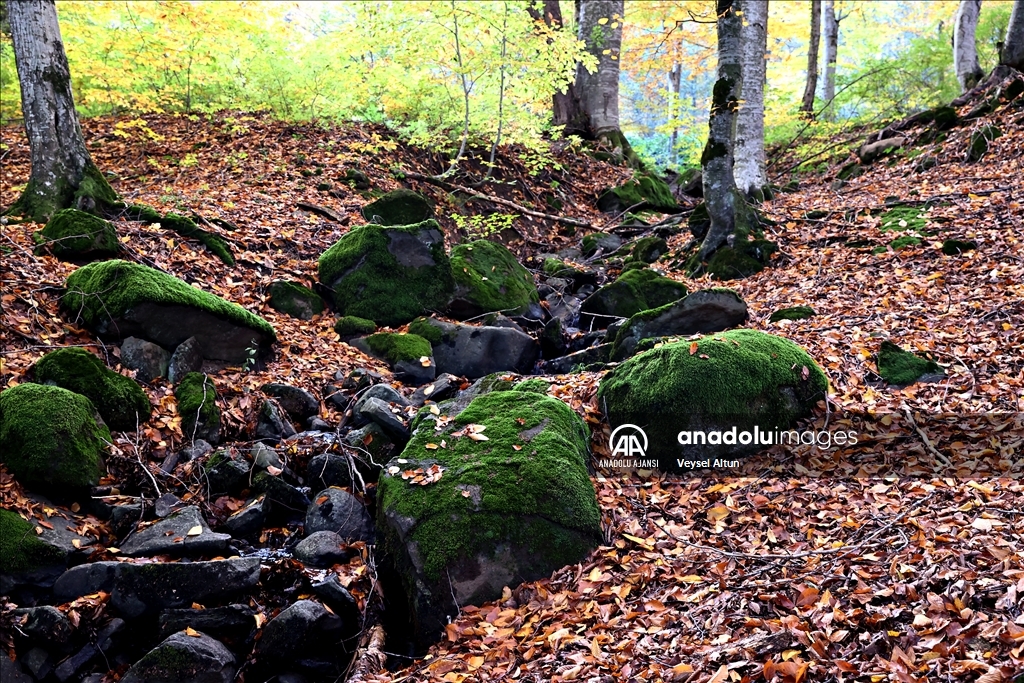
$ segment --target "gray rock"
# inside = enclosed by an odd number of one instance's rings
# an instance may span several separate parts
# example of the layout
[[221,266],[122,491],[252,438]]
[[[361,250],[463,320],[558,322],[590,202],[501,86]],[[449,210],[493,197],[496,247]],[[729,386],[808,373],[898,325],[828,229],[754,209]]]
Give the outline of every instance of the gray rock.
[[358,628],[360,617],[358,606],[354,597],[342,584],[339,576],[333,572],[328,574],[322,581],[313,583],[312,588],[314,594],[348,624],[352,624]]
[[122,343],[120,350],[120,359],[123,367],[136,371],[136,379],[143,382],[151,382],[156,379],[167,375],[171,354],[159,345],[136,337],[128,337]]
[[266,496],[260,496],[248,502],[242,509],[232,514],[224,521],[223,529],[234,538],[250,539],[259,535],[263,528],[267,514]]
[[[43,680],[53,671],[55,660],[43,647],[32,647],[23,657],[19,656],[19,660],[33,677],[37,680]],[[8,682],[8,670],[3,667],[4,660],[10,664],[14,663],[7,657],[1,657],[0,662],[0,681]],[[25,680],[16,676],[12,672],[10,680],[19,681]],[[33,679],[26,679],[31,683]]]
[[209,443],[202,439],[196,439],[191,446],[184,448],[181,452],[180,462],[188,462],[213,452],[213,446]]
[[289,421],[286,413],[277,403],[274,399],[265,399],[259,412],[256,429],[256,438],[278,441],[294,436],[296,431]]
[[267,499],[274,504],[273,508],[275,513],[279,512],[287,514],[286,510],[295,513],[303,513],[310,503],[305,493],[285,481],[281,477],[272,475],[267,472],[260,472],[253,477],[252,484],[252,489],[254,493],[266,494]]
[[173,385],[177,384],[188,373],[202,371],[203,358],[199,341],[193,336],[178,345],[170,359],[167,371],[168,380]]
[[609,361],[613,346],[612,344],[600,344],[570,354],[541,363],[540,370],[545,374],[567,374],[582,366],[600,363],[605,363]]
[[178,511],[187,506],[176,496],[172,493],[167,492],[159,496],[154,505],[154,511],[157,517],[162,518],[168,517],[171,514]]
[[101,653],[97,647],[90,643],[84,646],[73,655],[63,660],[56,668],[53,675],[62,683],[69,680]]
[[318,414],[320,409],[319,401],[309,392],[300,388],[280,383],[267,383],[261,389],[264,393],[276,399],[280,405],[294,421],[304,423],[310,418]]
[[347,561],[352,554],[344,540],[336,533],[324,530],[312,533],[297,544],[293,550],[294,557],[305,565],[316,567],[329,567],[335,564]]
[[321,649],[337,650],[337,643],[342,631],[341,618],[327,611],[319,602],[308,600],[300,600],[283,610],[264,626],[262,636],[256,646],[254,654],[256,661],[284,663]]
[[442,373],[429,384],[419,387],[409,398],[409,402],[414,406],[419,407],[425,404],[428,400],[436,403],[454,396],[462,383],[461,379],[449,373]]
[[81,596],[99,592],[110,592],[114,585],[116,569],[121,563],[113,561],[100,561],[76,566],[69,569],[58,578],[53,587],[54,597],[61,602],[69,602]]
[[245,638],[256,626],[254,610],[247,605],[235,604],[226,606],[201,609],[186,608],[162,610],[158,618],[159,638],[164,639],[177,632],[182,631],[189,627],[216,638]]
[[[26,594],[36,595],[39,590],[48,591],[68,567],[69,559],[76,555],[84,555],[95,542],[94,538],[81,536],[75,532],[74,522],[56,515],[48,518],[39,513],[38,520],[32,512],[26,521],[43,531],[34,537],[46,546],[45,550],[40,549],[28,568],[18,571],[0,571],[0,594],[19,598],[16,602],[23,604],[29,602],[21,597]],[[33,500],[48,505],[53,505],[42,496],[30,495]],[[45,521],[51,528],[39,524]]]
[[36,642],[42,642],[60,645],[68,642],[71,637],[74,628],[68,618],[56,608],[51,606],[37,606],[39,607],[22,608],[12,611],[18,625],[18,630]]
[[[190,506],[140,531],[135,532],[120,544],[121,554],[127,557],[150,557],[156,555],[188,556],[205,555],[217,555],[226,551],[228,542],[232,538],[227,534],[214,533],[210,530],[198,507]],[[198,527],[200,533],[189,535]]]
[[318,417],[315,416],[308,419],[308,427],[310,431],[321,432],[333,432],[334,428],[330,423]]
[[680,336],[721,331],[742,324],[748,318],[747,305],[733,290],[719,289],[710,289],[695,292],[674,303],[633,315],[622,327],[617,334],[612,355],[613,360],[623,360],[632,354],[640,340],[668,336]]
[[406,406],[410,405],[407,399],[396,390],[387,384],[375,384],[365,391],[356,402],[353,408],[353,415],[362,425],[370,420],[366,417],[362,416],[362,411],[366,404],[371,399],[379,399],[387,403],[391,403],[400,406]]
[[371,542],[374,536],[373,523],[362,502],[350,493],[342,489],[333,487],[324,490],[317,494],[308,509],[305,522],[305,531],[307,535],[320,531],[332,531],[347,541],[364,541]]
[[144,564],[118,563],[110,604],[125,618],[132,619],[167,608],[177,608],[214,597],[218,599],[253,588],[257,585],[260,574],[260,560],[256,556],[215,561],[154,563]]
[[249,486],[251,474],[249,463],[229,451],[219,451],[211,456],[204,469],[209,487],[211,496],[224,495],[236,495]]
[[391,438],[402,443],[406,442],[409,437],[409,429],[403,414],[394,414],[390,405],[382,400],[370,397],[364,404],[361,411],[361,415],[375,423]]
[[181,631],[168,637],[130,668],[122,679],[122,683],[230,683],[234,680],[236,660],[230,651],[218,641],[202,633],[195,637]]
[[411,386],[419,386],[427,383],[433,381],[436,375],[436,365],[432,358],[425,365],[418,360],[401,360],[396,362],[392,365],[392,369],[397,379]]
[[575,296],[561,292],[555,291],[545,296],[545,300],[548,305],[547,309],[550,316],[561,321],[565,327],[573,327],[577,325],[581,308],[581,300]]
[[256,468],[265,470],[269,467],[274,467],[280,469],[284,468],[285,464],[275,449],[262,443],[257,442],[250,450],[250,455]]
[[[344,454],[325,453],[313,457],[308,465],[306,480],[315,491],[334,486],[339,487],[350,487],[356,484],[375,483],[383,463],[395,455],[396,450],[393,443],[375,423],[354,431],[343,437],[347,443],[354,443],[353,450]],[[371,440],[366,444],[367,436]],[[388,457],[382,458],[385,453]]]
[[539,353],[539,345],[528,335],[515,329],[492,327],[478,327],[469,325],[448,323],[429,318],[425,322],[441,331],[441,339],[436,343],[431,343],[438,371],[475,379],[495,372],[510,371],[525,373],[531,371]]

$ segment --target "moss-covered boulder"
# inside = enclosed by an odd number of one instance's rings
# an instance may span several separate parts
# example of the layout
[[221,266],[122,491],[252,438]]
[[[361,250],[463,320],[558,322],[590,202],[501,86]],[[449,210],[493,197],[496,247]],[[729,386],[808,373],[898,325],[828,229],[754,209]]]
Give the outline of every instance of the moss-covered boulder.
[[25,582],[38,584],[40,577],[52,581],[66,565],[66,552],[55,546],[40,539],[35,532],[35,525],[13,511],[0,508],[0,589],[7,596],[15,586]]
[[812,317],[816,315],[815,310],[809,306],[795,306],[779,309],[772,313],[769,319],[770,322],[778,322],[782,320],[800,320]]
[[649,236],[637,240],[628,247],[627,253],[623,254],[627,261],[633,261],[645,263],[653,263],[669,252],[666,240],[662,238],[654,236]]
[[778,250],[776,244],[768,240],[761,239],[737,241],[734,246],[724,246],[715,251],[705,265],[698,263],[695,258],[688,266],[688,271],[692,276],[705,272],[709,273],[713,279],[720,280],[741,279],[756,274],[762,270],[769,264],[770,256]]
[[608,233],[594,233],[583,237],[580,244],[581,251],[584,256],[588,258],[595,255],[600,250],[602,254],[610,254],[618,250],[623,244],[623,239],[616,235]]
[[249,356],[248,348],[256,348],[261,354],[268,352],[276,337],[273,327],[266,321],[235,304],[192,286],[177,278],[149,267],[120,260],[89,263],[68,276],[62,306],[75,320],[79,320],[105,339],[122,339],[133,336],[148,340],[167,348],[173,348],[194,335],[198,341],[204,358],[239,363],[245,362]]
[[83,261],[114,256],[119,250],[118,236],[115,227],[109,222],[91,214],[75,209],[65,209],[55,213],[39,234],[57,258],[68,261]]
[[417,418],[415,433],[398,460],[392,460],[382,473],[378,486],[378,529],[386,557],[391,559],[408,597],[415,642],[423,649],[442,635],[448,617],[458,613],[459,606],[476,605],[501,597],[503,587],[548,576],[556,569],[580,561],[601,542],[600,515],[587,469],[588,433],[583,421],[564,403],[536,392],[496,391],[478,396],[459,412],[459,402],[441,403],[438,417],[424,409]]
[[619,186],[611,188],[602,193],[597,202],[598,209],[602,211],[617,214],[630,209],[635,210],[647,209],[666,213],[677,212],[679,208],[667,183],[658,177],[648,174],[642,174]]
[[377,329],[377,325],[371,320],[354,316],[343,316],[337,320],[334,326],[334,331],[343,338],[350,337],[356,335],[366,335],[373,334]]
[[435,221],[429,220],[418,224],[399,227],[386,227],[372,224],[354,228],[333,245],[319,258],[319,280],[332,291],[336,307],[344,316],[355,316],[371,320],[380,325],[395,326],[407,323],[424,312],[445,310],[456,288],[450,262],[445,250],[443,234]]
[[605,406],[612,428],[629,423],[643,429],[648,437],[647,457],[658,460],[660,469],[674,471],[686,469],[681,460],[726,457],[748,454],[773,444],[773,430],[788,429],[797,419],[809,415],[816,402],[826,397],[827,381],[817,364],[801,347],[786,339],[754,330],[738,329],[707,336],[696,342],[684,341],[666,344],[640,354],[622,363],[603,378],[599,390],[599,404]]
[[270,307],[289,316],[304,320],[310,320],[316,315],[322,313],[325,307],[324,303],[320,296],[307,287],[297,283],[285,281],[275,281],[268,287],[269,298],[268,303]]
[[390,226],[405,226],[421,223],[431,218],[434,212],[431,202],[421,194],[407,189],[399,189],[385,194],[362,209],[362,214],[366,220],[379,225]]
[[87,397],[98,411],[107,425],[116,430],[132,431],[149,419],[152,407],[146,394],[135,381],[110,369],[98,358],[84,349],[73,347],[58,350],[48,353],[33,366],[33,377],[38,383],[55,385]]
[[407,334],[380,332],[369,336],[355,339],[348,343],[364,352],[385,360],[390,364],[398,379],[418,385],[432,381],[436,375],[436,365],[433,358],[431,345],[428,340],[416,334]]
[[101,457],[112,437],[88,398],[59,387],[27,383],[0,392],[0,460],[21,483],[30,489],[80,489],[97,484],[101,473]]
[[177,409],[181,419],[181,429],[186,440],[190,443],[201,439],[213,445],[219,444],[221,433],[221,411],[217,404],[217,393],[212,381],[206,374],[194,372],[186,375],[175,389],[174,394],[177,401]]
[[584,301],[580,311],[597,316],[597,324],[606,324],[616,317],[629,317],[641,311],[656,308],[681,299],[687,294],[686,286],[661,275],[650,269],[627,270],[614,282],[600,288]]
[[457,319],[472,318],[490,312],[499,311],[511,315],[524,313],[531,304],[540,302],[532,274],[519,263],[514,254],[501,244],[482,239],[452,247],[450,261],[455,283],[455,292],[447,312]]
[[943,375],[944,371],[938,364],[931,360],[904,350],[893,342],[883,341],[876,360],[879,375],[889,383],[895,385],[909,385],[928,375]]

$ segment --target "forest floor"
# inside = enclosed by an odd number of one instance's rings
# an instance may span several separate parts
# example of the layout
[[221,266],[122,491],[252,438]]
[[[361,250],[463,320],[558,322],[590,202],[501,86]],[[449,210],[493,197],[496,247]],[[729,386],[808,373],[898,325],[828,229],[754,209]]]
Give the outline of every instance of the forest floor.
[[[1017,476],[983,477],[978,462],[1020,463],[1024,441],[1024,120],[1017,112],[951,130],[933,168],[917,173],[912,154],[884,159],[837,191],[831,174],[802,177],[799,188],[764,204],[770,238],[781,246],[771,269],[732,283],[750,307],[749,327],[786,336],[805,348],[830,377],[829,409],[839,422],[871,414],[868,437],[817,477],[777,473],[766,459],[752,458],[738,477],[604,473],[594,478],[607,539],[584,563],[511,590],[499,602],[465,608],[427,658],[409,661],[379,680],[452,681],[812,681],[1011,681],[1024,667],[1024,482]],[[126,257],[161,269],[258,313],[273,324],[279,337],[275,358],[263,369],[228,368],[216,373],[229,438],[246,441],[263,383],[277,381],[304,387],[318,396],[338,370],[387,368],[338,340],[330,311],[304,322],[278,313],[265,304],[268,283],[281,277],[314,284],[318,256],[355,224],[366,200],[340,180],[348,168],[364,170],[377,190],[397,189],[392,169],[438,174],[445,161],[397,142],[384,129],[287,124],[238,113],[203,117],[94,118],[82,123],[92,156],[127,201],[232,221],[239,230],[225,233],[238,260],[230,269],[199,245],[159,227],[118,222]],[[87,345],[116,366],[116,353],[59,313],[62,283],[76,266],[33,252],[32,225],[3,225],[1,387],[16,385],[33,362],[53,348]],[[502,158],[495,177],[520,182],[487,190],[549,213],[544,197],[561,200],[564,214],[607,228],[610,218],[592,208],[599,188],[628,177],[628,171],[562,150],[555,157],[561,168],[532,174],[527,155]],[[184,443],[170,385],[159,381],[147,387],[156,412],[138,434],[118,434],[109,483],[148,487],[135,458],[146,459],[151,468]],[[946,371],[943,380],[896,389],[879,381],[873,359],[883,338],[936,359]],[[607,455],[607,436],[594,395],[601,372],[556,376],[550,393],[582,413],[594,430],[594,456]],[[0,206],[12,204],[28,176],[28,150],[20,128],[0,129]],[[893,237],[879,217],[889,197],[916,203],[928,233],[919,244],[873,254]],[[530,268],[532,255],[568,247],[580,238],[549,222],[519,218],[515,224],[523,239],[508,244]],[[491,209],[486,203],[457,201],[432,185],[409,184],[434,198],[450,240],[460,234],[449,215]],[[963,161],[970,133],[984,123],[997,123],[1003,132],[980,162]],[[923,464],[910,476],[875,476],[855,455]],[[370,589],[365,562],[358,557],[339,571],[362,601]],[[0,506],[17,509],[34,504],[0,468]],[[782,306],[811,305],[818,314],[806,320],[769,323],[769,315]],[[948,238],[977,242],[978,249],[949,257],[938,248]],[[82,528],[107,545],[115,544],[104,524],[92,518]],[[336,222],[296,207],[296,201],[327,207],[343,220]],[[693,289],[719,284],[667,272]],[[206,501],[215,517],[237,503]],[[341,416],[325,402],[321,416],[335,424]],[[689,238],[681,233],[669,242],[676,249]],[[952,463],[935,469],[936,451]]]

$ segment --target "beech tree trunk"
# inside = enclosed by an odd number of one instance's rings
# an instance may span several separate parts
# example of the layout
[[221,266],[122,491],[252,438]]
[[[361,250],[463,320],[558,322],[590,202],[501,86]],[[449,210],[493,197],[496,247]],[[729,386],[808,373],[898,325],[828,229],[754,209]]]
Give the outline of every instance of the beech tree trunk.
[[116,194],[96,167],[87,151],[73,101],[69,68],[61,37],[54,0],[18,0],[6,3],[21,92],[22,110],[30,149],[31,173],[29,181],[21,197],[7,212],[25,215],[39,222],[46,221],[56,211],[76,204],[85,209],[98,209],[119,201]]
[[975,86],[984,75],[979,63],[976,47],[976,30],[978,23],[981,5],[981,0],[961,0],[954,19],[953,49],[954,66],[957,79],[961,87],[961,92],[966,92]]
[[702,262],[736,235],[737,211],[744,201],[737,191],[733,173],[734,158],[733,147],[733,135],[742,84],[742,57],[741,36],[743,20],[737,12],[739,3],[735,0],[717,0],[717,18],[718,54],[717,79],[714,86],[709,121],[709,136],[701,159],[704,196],[711,224],[698,252],[698,259]]
[[766,68],[768,0],[735,0],[736,7],[742,11],[741,45],[742,49],[741,78],[741,101],[736,119],[733,175],[738,190],[746,196],[763,196],[763,190],[767,183],[765,166],[764,131],[764,91]]
[[808,52],[808,63],[805,89],[802,100],[800,111],[808,115],[813,115],[818,73],[818,58],[820,38],[820,28],[821,0],[812,0],[811,7],[811,28]]
[[825,103],[824,116],[826,120],[834,120],[834,109],[831,103],[835,96],[835,82],[838,44],[839,20],[835,12],[835,0],[824,0],[822,8],[822,17],[825,48],[825,59],[824,80],[822,94]]
[[1015,0],[1013,5],[1005,39],[1000,54],[1000,63],[1024,72],[1024,0]]
[[[564,92],[557,92],[553,94],[552,108],[554,125],[565,126],[564,135],[577,134],[587,129],[587,125],[578,93],[574,83],[570,83]],[[559,0],[544,0],[542,7],[538,11],[532,4],[528,7],[528,11],[534,19],[543,20],[549,27],[561,30],[564,25]]]

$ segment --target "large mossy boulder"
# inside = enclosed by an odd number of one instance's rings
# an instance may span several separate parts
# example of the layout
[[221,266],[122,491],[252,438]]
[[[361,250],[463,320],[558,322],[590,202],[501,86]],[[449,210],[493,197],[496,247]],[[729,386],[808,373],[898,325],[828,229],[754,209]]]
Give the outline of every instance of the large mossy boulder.
[[[606,406],[608,419],[613,428],[627,423],[642,428],[648,437],[647,457],[657,459],[661,470],[678,471],[685,469],[679,459],[702,459],[746,455],[772,444],[770,431],[788,429],[796,420],[809,415],[816,402],[826,397],[827,381],[817,364],[801,347],[786,339],[754,330],[738,329],[707,336],[695,342],[685,341],[663,345],[626,360],[602,379],[599,390],[599,404]],[[760,437],[756,444],[750,438],[743,444],[743,433],[754,434],[757,426]]]
[[319,280],[332,291],[336,307],[343,316],[355,316],[370,320],[379,325],[395,326],[407,323],[425,312],[445,310],[454,292],[455,287],[450,261],[445,251],[443,235],[436,221],[428,220],[417,224],[398,227],[387,227],[372,224],[354,228],[334,244],[319,258]]
[[174,391],[178,413],[181,417],[181,428],[184,436],[189,443],[202,439],[212,445],[219,444],[221,433],[221,411],[217,404],[217,393],[212,381],[207,375],[197,372],[187,373]]
[[120,247],[116,230],[111,223],[91,214],[75,209],[65,209],[55,213],[39,234],[57,258],[68,261],[82,261],[108,257],[116,255]]
[[598,322],[607,324],[611,318],[627,318],[641,311],[657,308],[681,299],[688,293],[685,285],[665,277],[650,269],[642,268],[625,271],[614,283],[603,286],[585,300],[581,308],[582,312],[599,316]]
[[363,208],[362,213],[366,220],[385,226],[405,226],[421,223],[431,218],[434,212],[431,202],[421,194],[407,189],[399,189],[385,194]]
[[597,206],[600,211],[618,214],[630,209],[636,211],[648,209],[665,213],[678,212],[679,208],[667,183],[655,176],[648,174],[642,174],[619,186],[608,189],[598,198]]
[[97,484],[101,473],[101,456],[111,439],[110,433],[88,398],[60,387],[30,383],[9,388],[0,394],[0,460],[21,483],[31,489],[80,489]]
[[149,267],[120,260],[112,260],[89,264],[78,269],[68,277],[62,304],[67,312],[104,338],[119,339],[135,336],[171,349],[193,336],[198,340],[204,358],[243,364],[249,357],[248,349],[255,348],[264,355],[276,339],[273,327],[266,321],[238,305],[192,286],[177,278]]
[[126,431],[135,431],[138,426],[150,418],[152,407],[146,394],[135,381],[110,369],[98,358],[84,349],[75,347],[56,350],[47,354],[33,366],[33,377],[37,383],[59,386],[86,397],[92,402],[109,428]]
[[272,308],[289,316],[308,321],[325,309],[324,303],[320,296],[309,288],[297,283],[286,281],[274,281],[269,287],[269,294],[268,305]]
[[[423,649],[440,637],[449,617],[457,614],[459,606],[476,605],[500,598],[503,588],[549,576],[556,569],[580,561],[601,542],[600,514],[587,469],[588,431],[581,419],[564,403],[539,393],[519,391],[496,391],[477,396],[462,410],[459,402],[441,403],[438,417],[425,409],[418,415],[412,439],[400,457],[387,465],[378,484],[378,529],[385,554],[392,562],[408,597],[414,640]],[[432,478],[428,485],[422,485],[424,477]]]
[[453,247],[450,256],[452,271],[456,283],[455,294],[447,309],[455,319],[465,319],[496,311],[512,315],[523,313],[529,308],[530,304],[539,302],[539,296],[531,273],[519,263],[514,254],[501,244],[482,239]]

